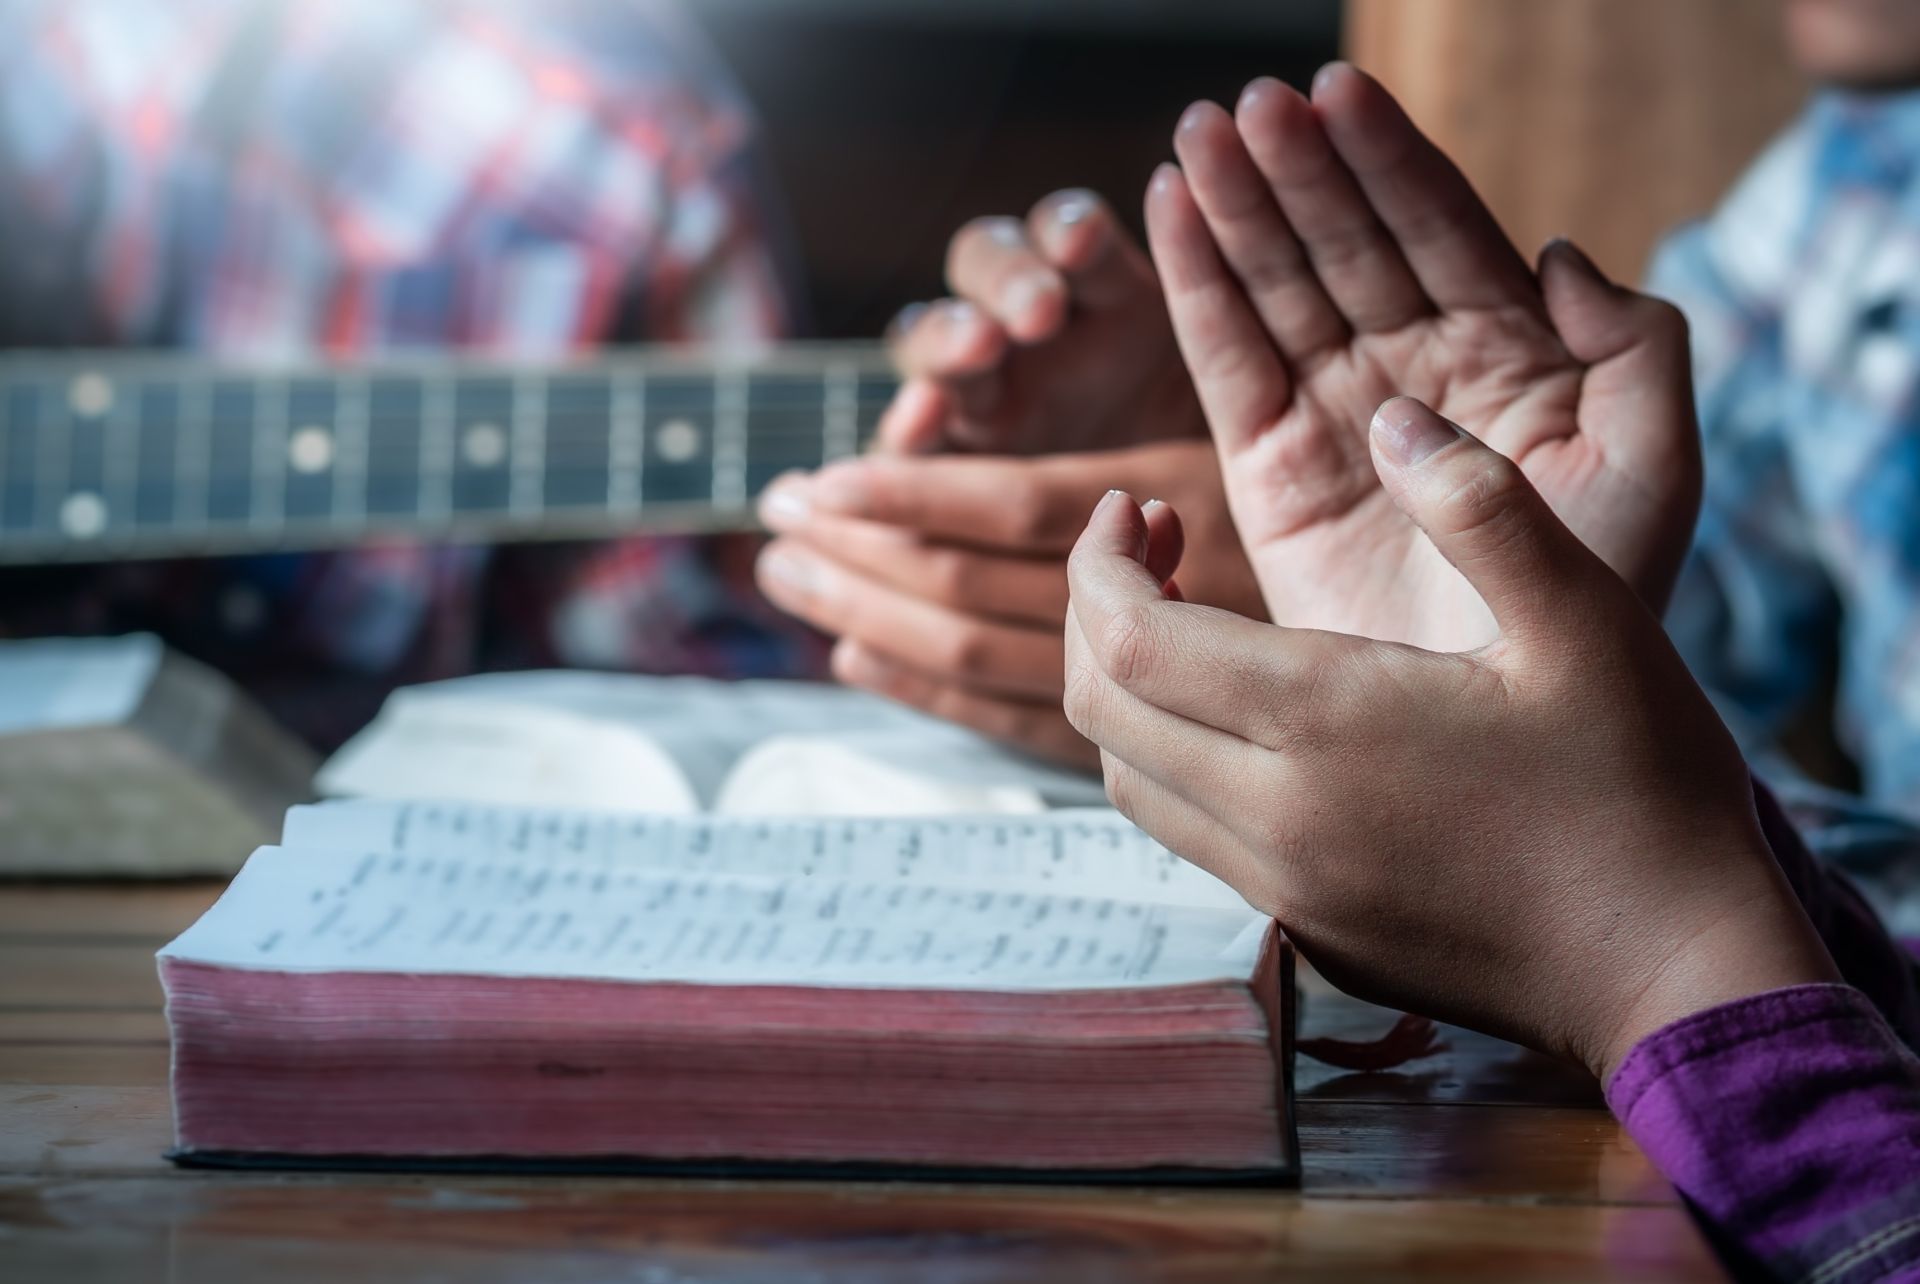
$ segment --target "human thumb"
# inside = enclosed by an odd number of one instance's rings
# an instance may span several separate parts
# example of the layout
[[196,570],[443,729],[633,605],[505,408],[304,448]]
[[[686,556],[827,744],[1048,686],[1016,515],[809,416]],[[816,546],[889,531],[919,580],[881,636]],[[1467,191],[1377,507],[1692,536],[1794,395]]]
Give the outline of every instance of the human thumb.
[[1370,438],[1375,467],[1393,500],[1481,595],[1505,636],[1556,628],[1566,619],[1570,596],[1580,596],[1608,572],[1560,521],[1515,464],[1413,397],[1395,397],[1382,404],[1372,420]]

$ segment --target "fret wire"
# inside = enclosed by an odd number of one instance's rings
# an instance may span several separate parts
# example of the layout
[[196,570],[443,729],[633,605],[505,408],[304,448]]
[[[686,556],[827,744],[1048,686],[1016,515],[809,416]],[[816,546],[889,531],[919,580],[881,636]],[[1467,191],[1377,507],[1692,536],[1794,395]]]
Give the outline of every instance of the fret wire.
[[[739,428],[738,435],[750,443],[762,440],[809,443],[817,448],[822,438],[820,422],[811,415],[799,422],[771,423],[766,420],[775,413],[766,407],[757,407],[746,419],[745,426]],[[418,448],[403,444],[374,449],[369,460],[394,464],[392,472],[417,472],[419,455]],[[578,419],[563,415],[542,417],[547,425],[591,426],[611,422],[609,416],[597,415]],[[566,443],[553,442],[549,450],[549,463],[565,463],[573,455],[583,454],[584,449],[571,451]],[[594,447],[591,453],[597,465],[600,461],[600,448]],[[856,439],[860,429],[856,420]]]
[[509,511],[520,518],[537,516],[544,508],[543,481],[546,464],[546,445],[542,413],[546,396],[546,382],[525,371],[516,373],[513,380],[512,469],[509,492]]
[[38,443],[40,465],[35,482],[33,510],[33,526],[45,533],[59,531],[59,510],[66,484],[67,472],[66,448],[71,433],[72,411],[63,386],[58,401],[60,412],[60,428],[54,428],[54,415],[49,412],[46,402],[49,390],[43,387],[41,399],[41,412],[36,418],[37,426],[43,430]]
[[611,375],[612,396],[611,421],[608,443],[609,475],[608,499],[610,508],[617,513],[636,513],[642,505],[642,485],[645,451],[645,382],[642,376],[635,374],[630,376]]
[[[14,515],[10,500],[19,482],[7,471],[15,448],[16,436],[21,427],[15,414],[15,385],[10,382],[0,382],[0,533],[12,529]],[[31,525],[32,510],[29,502],[27,522]],[[30,485],[34,470],[28,468],[27,477]]]
[[442,525],[452,512],[452,488],[454,464],[453,385],[447,376],[441,375],[424,380],[422,391],[422,418],[419,448],[419,499],[417,510],[421,522]]
[[747,467],[746,416],[748,409],[748,392],[745,378],[738,369],[726,369],[716,376],[713,402],[714,428],[711,446],[712,474],[711,497],[717,508],[736,508],[745,506]]
[[336,442],[334,482],[330,505],[331,520],[337,526],[351,526],[362,520],[366,511],[369,480],[369,395],[365,375],[343,375],[336,384],[334,413]]
[[258,531],[284,526],[284,486],[290,439],[288,419],[289,383],[284,379],[261,379],[256,382],[252,402],[253,420],[250,438],[252,498],[249,504],[247,524]]
[[103,428],[103,451],[102,489],[106,505],[108,529],[130,528],[134,525],[139,445],[144,428],[144,413],[137,422],[133,417],[136,411],[134,387],[126,380],[115,378],[116,394]]
[[858,372],[851,364],[837,363],[829,368],[826,378],[826,390],[822,448],[822,463],[854,455],[858,447],[857,407],[858,403]]
[[[659,369],[693,392],[711,379],[707,497],[699,489],[667,506],[674,520],[698,517],[707,504],[725,510],[745,507],[747,494],[788,461],[802,465],[856,451],[894,391],[892,374],[864,348],[801,353],[791,359],[713,367],[673,360],[617,358],[605,363],[607,419],[588,412],[570,431],[575,455],[606,432],[605,502],[611,516],[645,503],[651,390],[644,373]],[[171,472],[179,483],[171,507],[174,527],[211,526],[214,481],[252,477],[255,493],[247,513],[249,526],[285,528],[292,496],[270,486],[292,476],[292,408],[288,385],[274,385],[278,398],[257,394],[250,455],[235,478],[230,454],[214,458],[215,447],[230,450],[238,423],[225,423],[225,435],[214,432],[212,378],[247,379],[241,372],[213,373],[189,380],[174,372],[197,369],[185,361],[162,373],[174,383],[173,441],[147,440],[149,413],[162,405],[127,407],[122,389],[97,426],[105,458],[78,483],[81,449],[73,444],[76,390],[69,384],[59,409],[50,403],[61,391],[41,381],[37,424],[69,429],[52,440],[26,441],[21,427],[10,425],[16,441],[43,462],[35,477],[14,479],[17,519],[33,518],[37,529],[51,536],[80,514],[68,515],[74,485],[98,486],[109,528],[125,529],[139,516],[151,488],[155,526],[166,525],[166,487],[149,482],[148,470],[173,452]],[[512,384],[513,443],[517,456],[503,481],[518,516],[545,514],[549,454],[566,443],[548,441],[548,421],[560,432],[567,414],[550,415],[549,396],[538,395],[545,372],[525,370]],[[399,480],[387,447],[414,456],[416,443],[373,438],[364,401],[358,431],[351,426],[353,398],[343,396],[336,433],[335,480],[330,496],[337,520],[367,514],[370,479],[376,471],[410,496],[414,487]],[[414,432],[420,435],[414,475],[424,487],[438,484],[442,511],[452,512],[459,425],[434,422],[435,398],[424,394]],[[433,367],[375,362],[366,369],[425,382]],[[826,389],[822,415],[794,383],[818,378]],[[575,460],[562,459],[575,483],[601,483]],[[101,376],[118,380],[121,358],[109,356],[99,363]],[[128,380],[154,377],[151,363],[128,363]],[[222,547],[242,546],[245,536],[226,530],[217,538]],[[590,522],[591,500],[569,518]],[[315,368],[327,377],[347,382],[338,371]],[[763,386],[752,377],[763,373],[776,377]]]
[[179,417],[176,435],[176,487],[175,526],[204,531],[210,524],[211,418],[211,379],[188,379],[179,384]]
[[[808,459],[814,458],[822,438],[820,426],[815,423],[754,426],[751,420],[738,435],[745,443],[747,456],[757,456],[788,445],[800,447],[799,455]],[[371,456],[371,469],[376,478],[386,480],[403,477],[418,477],[418,452],[411,448],[390,448]],[[556,444],[549,452],[547,461],[550,468],[568,464],[569,456]],[[549,425],[562,424],[564,417],[547,419]],[[861,438],[857,432],[851,440],[858,442]],[[597,416],[591,422],[601,422]]]

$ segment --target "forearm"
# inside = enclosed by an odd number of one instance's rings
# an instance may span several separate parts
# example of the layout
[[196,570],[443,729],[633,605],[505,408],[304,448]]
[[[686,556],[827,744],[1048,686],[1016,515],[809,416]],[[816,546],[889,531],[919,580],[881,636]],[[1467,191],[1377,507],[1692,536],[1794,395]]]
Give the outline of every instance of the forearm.
[[1653,1033],[1630,1051],[1606,1086],[1609,1104],[1642,1148],[1693,1207],[1722,1254],[1742,1278],[1820,1280],[1825,1284],[1920,1279],[1920,1065],[1864,995],[1845,985],[1807,985],[1763,993],[1694,1014]]

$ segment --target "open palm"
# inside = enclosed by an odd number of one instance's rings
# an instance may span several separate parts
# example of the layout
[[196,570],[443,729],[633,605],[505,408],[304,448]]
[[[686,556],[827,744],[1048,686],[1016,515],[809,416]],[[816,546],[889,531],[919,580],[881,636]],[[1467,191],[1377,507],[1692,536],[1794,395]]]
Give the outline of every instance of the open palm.
[[1182,165],[1157,172],[1146,202],[1149,231],[1175,331],[1219,449],[1230,506],[1274,620],[1457,651],[1492,640],[1495,625],[1476,593],[1385,496],[1368,453],[1367,425],[1379,403],[1399,393],[1417,397],[1516,461],[1564,521],[1657,609],[1664,604],[1693,522],[1700,478],[1683,323],[1670,307],[1609,284],[1570,246],[1551,247],[1536,278],[1461,176],[1374,81],[1338,63],[1317,78],[1312,102],[1275,80],[1250,85],[1234,115],[1201,103],[1183,117],[1175,142]]

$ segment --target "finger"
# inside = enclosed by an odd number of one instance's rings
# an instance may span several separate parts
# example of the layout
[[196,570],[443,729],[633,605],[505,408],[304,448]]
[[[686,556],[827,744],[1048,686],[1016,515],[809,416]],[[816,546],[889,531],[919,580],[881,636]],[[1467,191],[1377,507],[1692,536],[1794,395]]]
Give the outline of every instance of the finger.
[[1067,280],[1072,306],[1101,310],[1133,306],[1158,294],[1152,268],[1145,254],[1101,197],[1081,188],[1052,193],[1038,202],[1027,218],[1027,236],[1057,271]]
[[1140,508],[1146,527],[1147,550],[1142,562],[1151,574],[1162,583],[1163,591],[1171,592],[1170,581],[1183,556],[1185,543],[1184,527],[1176,511],[1164,501],[1153,498]]
[[1539,290],[1527,265],[1459,169],[1413,125],[1397,102],[1374,80],[1346,63],[1333,63],[1315,77],[1312,104],[1333,147],[1392,236],[1427,295],[1441,308],[1523,307],[1536,312],[1542,309]]
[[[1514,464],[1413,398],[1397,396],[1382,405],[1372,421],[1371,446],[1381,481],[1395,502],[1481,595],[1507,639],[1520,639],[1551,634],[1582,614],[1569,606],[1581,595],[1603,591],[1608,582],[1624,593],[1624,587],[1565,527]],[[1074,600],[1077,609],[1079,589],[1075,581]]]
[[1215,440],[1224,452],[1237,453],[1284,413],[1292,397],[1292,377],[1238,282],[1230,274],[1185,180],[1177,166],[1162,165],[1150,183],[1145,209],[1149,240],[1182,356],[1193,378]]
[[971,426],[993,415],[1003,390],[999,368],[1010,342],[1006,332],[970,301],[949,299],[907,309],[889,330],[889,351],[904,381],[885,411],[879,441],[882,449],[903,453],[927,453],[968,435]]
[[763,548],[756,564],[756,578],[763,592],[774,604],[831,634],[855,638],[884,653],[913,659],[918,667],[974,689],[1035,698],[1058,699],[1063,685],[1062,639],[1058,629],[1021,626],[969,616],[890,588],[785,536]]
[[1280,908],[1270,888],[1269,871],[1244,840],[1218,818],[1175,793],[1122,759],[1102,752],[1100,759],[1109,799],[1119,811],[1161,845],[1225,882],[1263,912],[1278,915]]
[[1059,555],[1043,558],[1020,557],[927,540],[897,526],[814,513],[798,524],[769,519],[769,527],[788,535],[827,558],[905,594],[968,615],[1057,630],[1065,619],[1067,592],[1064,561]]
[[975,302],[1017,342],[1032,344],[1053,336],[1067,319],[1069,292],[1066,280],[1028,238],[1025,223],[1012,217],[977,218],[964,226],[950,242],[946,270],[948,284],[957,296]]
[[1349,334],[1345,320],[1328,296],[1266,182],[1248,154],[1232,120],[1216,103],[1200,102],[1187,109],[1175,134],[1175,146],[1187,183],[1226,264],[1244,288],[1260,318],[1288,362],[1296,364],[1345,341]]
[[[1245,893],[1252,873],[1245,843],[1259,840],[1241,832],[1247,782],[1258,778],[1266,795],[1284,778],[1285,766],[1268,753],[1239,738],[1166,712],[1132,695],[1105,675],[1071,617],[1067,627],[1067,693],[1063,702],[1070,724],[1099,748],[1110,801],[1143,828]],[[1165,839],[1175,829],[1187,832],[1178,845]],[[1187,848],[1203,834],[1206,841],[1199,848]]]
[[1364,333],[1395,330],[1432,311],[1432,306],[1401,251],[1325,133],[1309,104],[1291,87],[1268,77],[1249,84],[1236,107],[1236,122],[1248,152],[1266,180],[1327,293],[1353,330]]
[[843,639],[832,649],[831,664],[835,679],[920,710],[1045,759],[1083,770],[1096,769],[1098,762],[1097,751],[1067,721],[1058,701],[1031,701],[974,691],[882,654],[853,639]]
[[1549,317],[1573,358],[1590,366],[1582,396],[1600,395],[1641,408],[1642,414],[1600,417],[1596,427],[1637,425],[1658,418],[1660,432],[1623,432],[1619,447],[1645,446],[1667,460],[1697,453],[1698,434],[1689,415],[1675,420],[1669,406],[1692,406],[1691,359],[1686,318],[1673,304],[1610,282],[1584,253],[1567,240],[1555,240],[1543,252],[1538,275]]
[[930,378],[910,378],[902,382],[876,424],[873,448],[882,452],[909,455],[924,455],[943,447],[945,429],[953,414],[953,398],[948,389]]
[[1539,275],[1549,317],[1572,355],[1588,367],[1582,380],[1580,434],[1600,453],[1607,471],[1629,481],[1614,504],[1617,518],[1592,534],[1590,545],[1629,580],[1657,613],[1664,605],[1678,572],[1698,513],[1703,470],[1692,383],[1687,321],[1674,305],[1612,283],[1571,242],[1552,241],[1541,256]]
[[1096,456],[1065,456],[1056,461],[956,455],[918,458],[872,456],[834,463],[817,472],[808,485],[808,499],[815,511],[900,526],[928,538],[1029,555],[1069,550],[1105,483],[1100,472],[1087,465]]
[[1001,361],[1009,342],[1007,332],[975,303],[962,299],[945,299],[929,304],[911,306],[890,326],[887,339],[892,359],[902,375],[909,378],[919,376],[950,381],[988,373]]
[[1135,695],[1111,676],[1074,616],[1069,616],[1065,630],[1065,688],[1062,705],[1070,725],[1105,752],[1122,758],[1185,799],[1225,819],[1248,779],[1273,777],[1272,754],[1238,736],[1169,711]]
[[1295,743],[1316,712],[1315,700],[1368,649],[1383,646],[1337,635],[1265,625],[1217,609],[1171,601],[1144,562],[1147,537],[1146,521],[1127,495],[1116,492],[1101,502],[1069,559],[1069,634],[1077,627],[1100,671],[1131,694],[1167,712],[1275,749]]

